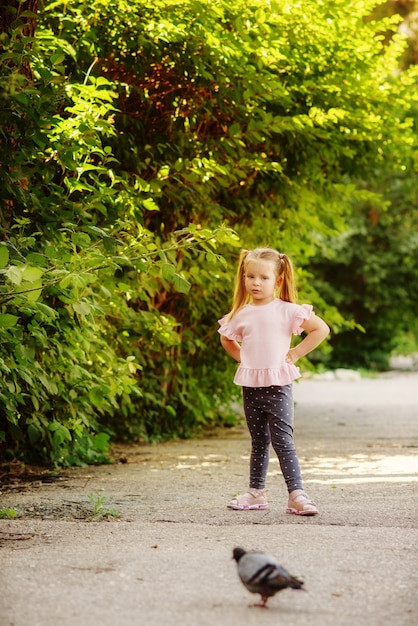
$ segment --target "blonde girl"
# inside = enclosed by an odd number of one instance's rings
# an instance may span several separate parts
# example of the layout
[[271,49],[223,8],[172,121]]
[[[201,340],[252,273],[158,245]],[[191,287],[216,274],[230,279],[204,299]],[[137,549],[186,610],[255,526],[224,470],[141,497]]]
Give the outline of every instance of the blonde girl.
[[[277,455],[289,495],[286,512],[299,515],[316,515],[318,510],[303,489],[300,467],[293,439],[293,407],[292,382],[301,375],[295,363],[318,346],[330,332],[327,324],[313,313],[313,307],[307,304],[297,305],[293,267],[291,261],[286,255],[269,248],[259,248],[249,251],[245,250],[241,253],[236,279],[233,306],[231,312],[219,321],[222,347],[239,363],[233,382],[242,387],[244,411],[251,439],[249,490],[231,500],[227,507],[237,510],[258,510],[268,508],[265,487],[269,458],[270,442]],[[292,334],[300,335],[304,330],[307,334],[295,348],[290,348]]]

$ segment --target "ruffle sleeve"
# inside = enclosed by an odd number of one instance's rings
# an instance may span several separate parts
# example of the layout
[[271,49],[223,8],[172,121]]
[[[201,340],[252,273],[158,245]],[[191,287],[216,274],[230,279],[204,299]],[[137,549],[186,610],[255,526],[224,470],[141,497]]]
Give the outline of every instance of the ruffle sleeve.
[[224,336],[228,339],[236,341],[242,341],[242,336],[235,327],[233,322],[227,320],[228,316],[225,316],[218,320],[218,324],[221,326],[218,329],[218,333],[223,336]]
[[292,333],[295,335],[300,335],[304,329],[300,326],[304,321],[310,319],[313,310],[313,306],[308,304],[298,305],[295,317],[293,322]]

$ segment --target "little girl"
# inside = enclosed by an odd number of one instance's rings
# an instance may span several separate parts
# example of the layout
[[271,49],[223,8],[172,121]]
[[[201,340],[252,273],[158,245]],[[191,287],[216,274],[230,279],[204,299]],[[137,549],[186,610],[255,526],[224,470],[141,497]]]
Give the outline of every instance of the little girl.
[[[227,507],[238,510],[268,509],[268,505],[265,493],[265,483],[269,460],[269,447],[271,443],[277,455],[289,494],[288,506],[285,512],[300,515],[317,515],[318,509],[303,490],[300,467],[293,439],[293,410],[292,381],[300,376],[299,369],[295,365],[296,361],[316,348],[330,332],[327,324],[312,312],[312,305],[296,305],[296,293],[292,263],[287,256],[269,248],[259,248],[241,253],[236,279],[233,306],[231,312],[219,321],[222,346],[239,364],[234,380],[235,384],[242,386],[244,411],[251,438],[250,476],[248,492],[233,498]],[[308,335],[294,348],[290,349],[291,334],[300,335],[304,330]]]

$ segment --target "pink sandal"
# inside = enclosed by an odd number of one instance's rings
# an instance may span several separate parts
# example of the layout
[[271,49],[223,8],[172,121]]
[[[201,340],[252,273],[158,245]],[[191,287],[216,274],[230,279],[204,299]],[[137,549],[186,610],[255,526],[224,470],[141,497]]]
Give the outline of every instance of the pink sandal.
[[262,510],[268,508],[268,503],[265,494],[265,490],[258,490],[254,489],[244,494],[238,496],[234,498],[229,502],[227,506],[232,509],[237,510]]
[[300,515],[304,515],[308,516],[317,515],[319,512],[314,502],[312,502],[304,491],[300,489],[292,491],[289,495],[288,506],[285,513]]

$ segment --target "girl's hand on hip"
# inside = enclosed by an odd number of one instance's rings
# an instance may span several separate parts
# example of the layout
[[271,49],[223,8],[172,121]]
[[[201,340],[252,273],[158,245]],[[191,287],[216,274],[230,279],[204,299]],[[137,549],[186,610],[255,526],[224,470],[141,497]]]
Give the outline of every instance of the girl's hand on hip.
[[287,363],[291,364],[295,364],[299,357],[298,356],[295,352],[295,349],[290,349],[287,354],[285,359]]

